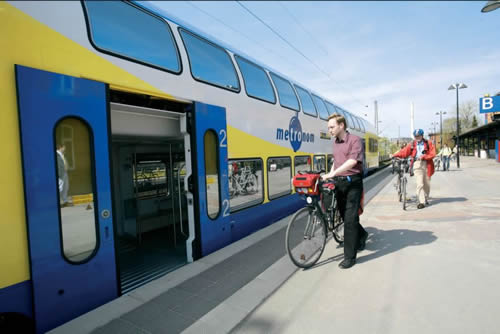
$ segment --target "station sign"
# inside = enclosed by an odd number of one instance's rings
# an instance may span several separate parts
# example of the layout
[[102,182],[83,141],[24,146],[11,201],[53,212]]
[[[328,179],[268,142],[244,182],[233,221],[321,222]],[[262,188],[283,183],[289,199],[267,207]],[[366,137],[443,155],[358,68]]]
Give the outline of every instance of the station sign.
[[484,97],[479,99],[479,105],[480,113],[500,112],[500,96],[494,96],[492,97]]

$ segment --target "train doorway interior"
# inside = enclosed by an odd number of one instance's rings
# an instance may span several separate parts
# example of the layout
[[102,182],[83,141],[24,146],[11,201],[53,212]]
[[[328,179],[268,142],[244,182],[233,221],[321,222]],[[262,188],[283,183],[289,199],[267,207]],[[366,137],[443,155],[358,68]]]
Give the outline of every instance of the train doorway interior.
[[123,294],[163,275],[187,263],[191,253],[190,244],[185,243],[191,234],[194,238],[193,224],[189,224],[187,193],[184,186],[186,173],[190,170],[190,158],[186,159],[185,135],[181,131],[181,123],[186,120],[181,113],[116,103],[111,103],[112,163],[115,239],[121,290]]

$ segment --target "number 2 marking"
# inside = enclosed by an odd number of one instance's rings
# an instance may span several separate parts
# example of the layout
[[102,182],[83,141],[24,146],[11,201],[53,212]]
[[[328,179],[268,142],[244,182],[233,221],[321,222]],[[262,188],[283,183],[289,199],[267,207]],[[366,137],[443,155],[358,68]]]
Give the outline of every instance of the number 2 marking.
[[226,144],[227,138],[226,130],[222,129],[219,133],[222,138],[220,142],[220,147],[227,147],[227,142]]
[[229,214],[229,200],[225,199],[222,204],[223,204],[223,217],[229,216],[230,212]]

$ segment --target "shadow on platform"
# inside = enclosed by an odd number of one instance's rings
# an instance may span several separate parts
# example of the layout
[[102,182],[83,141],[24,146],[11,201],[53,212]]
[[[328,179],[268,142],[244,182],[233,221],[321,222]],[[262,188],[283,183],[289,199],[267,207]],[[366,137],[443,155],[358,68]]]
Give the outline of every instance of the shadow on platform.
[[358,257],[357,262],[360,263],[372,260],[391,253],[398,251],[407,247],[425,245],[435,241],[438,238],[430,231],[414,231],[406,229],[382,230],[368,226],[366,229],[369,234],[369,237],[366,243],[366,250],[373,252],[367,255],[362,255],[363,253],[358,253]]
[[468,200],[467,198],[463,197],[450,197],[436,198],[431,196],[430,203],[431,205],[435,205],[441,203],[461,202],[464,202]]

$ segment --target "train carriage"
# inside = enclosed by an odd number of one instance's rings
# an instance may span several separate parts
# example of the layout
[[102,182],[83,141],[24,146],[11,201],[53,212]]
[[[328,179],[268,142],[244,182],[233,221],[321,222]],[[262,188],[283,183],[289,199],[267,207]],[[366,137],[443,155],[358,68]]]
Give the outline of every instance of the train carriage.
[[156,9],[151,3],[114,1],[90,2],[0,1],[0,25],[5,33],[0,36],[0,99],[2,106],[0,133],[2,152],[0,250],[1,266],[0,289],[0,327],[22,316],[33,319],[37,332],[45,332],[164,274],[221,248],[293,212],[303,204],[291,187],[290,180],[297,171],[331,168],[331,139],[326,129],[326,118],[334,112],[346,116],[351,132],[364,138],[367,170],[378,167],[377,137],[371,124],[323,98],[291,79]]

